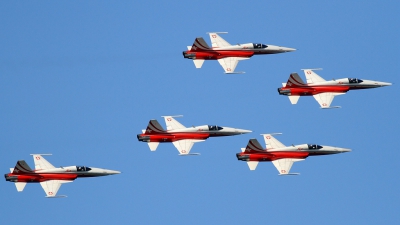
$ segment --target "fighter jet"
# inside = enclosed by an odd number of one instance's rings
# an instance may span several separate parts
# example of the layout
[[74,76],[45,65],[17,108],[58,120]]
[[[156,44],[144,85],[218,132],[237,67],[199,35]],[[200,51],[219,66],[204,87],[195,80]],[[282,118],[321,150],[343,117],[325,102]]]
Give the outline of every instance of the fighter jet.
[[183,156],[190,155],[201,155],[198,153],[189,153],[194,143],[204,141],[210,137],[214,137],[229,136],[243,134],[251,132],[250,130],[239,129],[227,127],[223,127],[215,125],[207,125],[187,127],[184,126],[176,120],[175,121],[174,117],[182,117],[182,115],[177,116],[163,116],[165,120],[167,128],[165,131],[155,118],[150,121],[146,129],[147,130],[142,130],[142,134],[138,134],[137,137],[138,141],[147,142],[151,151],[155,151],[157,148],[160,142],[172,142],[179,152],[179,155]]
[[184,58],[192,59],[194,63],[196,68],[201,68],[205,60],[218,60],[218,61],[225,71],[226,74],[243,73],[245,72],[235,72],[235,69],[239,61],[248,59],[254,55],[283,53],[295,51],[297,49],[285,47],[272,45],[267,45],[259,43],[251,43],[232,45],[230,44],[218,35],[220,33],[228,33],[226,32],[210,32],[209,35],[212,43],[212,47],[209,47],[202,37],[196,38],[192,46],[187,46],[188,51],[183,51]]
[[264,149],[256,139],[250,139],[246,148],[242,148],[242,153],[237,153],[236,155],[238,160],[246,161],[250,169],[251,170],[255,170],[259,162],[268,161],[272,161],[272,162],[278,171],[280,175],[297,175],[300,173],[290,173],[290,170],[294,162],[301,161],[310,156],[314,156],[335,154],[339,153],[350,152],[350,149],[336,147],[326,146],[314,144],[304,144],[298,145],[286,146],[273,137],[273,135],[282,134],[280,133],[273,133],[271,134],[263,134],[266,145],[266,149]]
[[335,96],[344,94],[350,90],[355,90],[373,88],[387,86],[391,85],[391,83],[368,80],[364,80],[355,78],[350,78],[334,79],[330,81],[325,80],[316,74],[313,70],[321,70],[319,69],[303,69],[307,80],[307,84],[301,79],[297,73],[292,73],[288,79],[287,83],[282,83],[283,87],[278,89],[279,94],[288,96],[292,104],[296,104],[301,96],[313,96],[320,105],[322,109],[336,108],[340,108],[340,106],[330,106],[332,101]]
[[24,160],[19,160],[14,168],[10,168],[10,173],[5,174],[6,181],[14,182],[18,192],[22,192],[24,189],[27,183],[40,183],[46,194],[46,197],[50,198],[63,197],[68,197],[64,195],[56,195],[59,189],[63,183],[68,183],[74,181],[76,178],[93,177],[110,175],[119,174],[119,171],[96,168],[92,167],[80,166],[55,167],[46,160],[42,155],[52,155],[50,154],[31,154],[33,157],[35,165],[35,170],[32,170]]

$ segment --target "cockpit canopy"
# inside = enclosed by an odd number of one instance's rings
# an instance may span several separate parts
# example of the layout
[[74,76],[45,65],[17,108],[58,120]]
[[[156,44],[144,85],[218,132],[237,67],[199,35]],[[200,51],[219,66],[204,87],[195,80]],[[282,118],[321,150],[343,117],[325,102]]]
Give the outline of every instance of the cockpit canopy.
[[319,145],[313,144],[308,144],[308,149],[322,149],[323,147]]
[[351,83],[362,83],[363,81],[363,80],[355,78],[348,78],[350,84]]
[[92,169],[90,167],[80,166],[76,166],[78,172],[79,171],[89,171]]
[[258,43],[253,43],[253,45],[254,49],[258,49],[267,48],[268,46],[264,44]]
[[209,130],[212,131],[222,130],[223,128],[219,126],[213,125],[208,125]]

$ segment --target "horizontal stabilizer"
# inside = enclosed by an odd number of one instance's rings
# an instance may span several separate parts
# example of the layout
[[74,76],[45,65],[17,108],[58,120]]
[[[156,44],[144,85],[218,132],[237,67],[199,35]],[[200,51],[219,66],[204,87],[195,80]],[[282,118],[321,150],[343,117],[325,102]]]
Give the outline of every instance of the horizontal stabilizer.
[[195,65],[196,68],[201,68],[205,60],[203,59],[194,59],[193,61]]
[[156,151],[157,148],[159,144],[159,142],[148,142],[148,145],[151,151]]
[[297,96],[295,95],[291,96],[288,96],[291,103],[292,104],[297,104],[298,101],[300,97],[298,94]]
[[24,189],[27,183],[25,182],[16,182],[15,184],[18,192],[22,192]]
[[260,161],[248,161],[247,163],[249,167],[250,170],[255,170],[259,162]]
[[287,174],[277,174],[281,176],[288,175],[300,175],[300,173],[289,173]]
[[197,156],[201,154],[199,153],[190,153],[186,154],[177,154],[180,156]]

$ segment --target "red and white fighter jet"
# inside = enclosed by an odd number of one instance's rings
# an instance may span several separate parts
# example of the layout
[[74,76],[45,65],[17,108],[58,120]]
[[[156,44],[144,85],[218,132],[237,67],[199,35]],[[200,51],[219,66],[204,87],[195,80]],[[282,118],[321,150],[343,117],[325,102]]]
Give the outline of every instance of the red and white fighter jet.
[[323,109],[332,108],[340,108],[340,106],[330,106],[332,101],[335,96],[344,94],[350,90],[356,90],[374,88],[380,87],[387,86],[391,85],[391,83],[353,78],[334,79],[330,81],[325,80],[316,74],[313,70],[321,70],[319,69],[303,69],[308,83],[304,83],[297,73],[291,73],[287,83],[282,83],[283,87],[278,89],[279,94],[288,96],[292,104],[296,104],[301,96],[313,96]]
[[188,51],[183,51],[184,58],[192,59],[194,63],[196,68],[201,68],[205,60],[217,60],[223,68],[227,74],[240,73],[245,73],[243,72],[235,72],[235,69],[239,61],[248,59],[254,55],[283,53],[294,51],[297,49],[285,47],[272,45],[267,45],[259,43],[251,43],[232,45],[230,44],[218,35],[220,33],[228,33],[226,32],[211,32],[207,34],[209,34],[211,39],[212,47],[209,47],[202,37],[196,38],[192,46],[187,46]]
[[10,173],[5,174],[6,181],[14,182],[16,186],[18,192],[22,192],[25,187],[27,183],[40,183],[46,194],[46,197],[67,197],[64,195],[56,196],[59,189],[63,183],[68,183],[73,181],[77,178],[102,176],[118,174],[120,173],[119,171],[96,168],[92,167],[80,166],[72,166],[62,167],[56,168],[45,159],[42,155],[52,155],[50,154],[30,154],[34,156],[33,157],[35,165],[35,170],[32,170],[27,163],[23,160],[19,160],[14,168],[10,168]]
[[237,153],[236,155],[238,160],[246,161],[250,169],[251,170],[255,170],[259,162],[270,161],[274,164],[280,175],[297,175],[300,173],[289,173],[292,166],[294,162],[301,161],[310,156],[314,156],[335,154],[339,153],[350,152],[350,149],[329,146],[325,146],[314,144],[304,144],[298,145],[286,146],[273,137],[273,135],[282,134],[280,133],[274,133],[272,134],[263,134],[266,145],[266,149],[264,149],[256,139],[250,139],[246,148],[242,148],[242,153]]
[[210,137],[214,137],[229,136],[243,134],[251,132],[250,130],[238,129],[236,128],[224,127],[213,125],[207,125],[187,127],[184,126],[176,120],[175,121],[174,117],[182,117],[181,115],[179,116],[163,116],[165,120],[167,128],[165,131],[155,118],[150,121],[146,130],[142,130],[142,134],[137,134],[138,141],[147,142],[151,151],[155,151],[160,143],[167,142],[172,142],[178,150],[180,154],[178,155],[199,155],[199,153],[189,153],[194,143],[204,141]]

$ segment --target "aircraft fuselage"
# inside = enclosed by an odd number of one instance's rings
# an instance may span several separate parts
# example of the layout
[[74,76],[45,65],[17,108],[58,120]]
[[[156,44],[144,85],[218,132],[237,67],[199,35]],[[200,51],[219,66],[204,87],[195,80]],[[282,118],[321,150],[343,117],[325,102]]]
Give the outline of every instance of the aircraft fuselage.
[[[335,93],[345,93],[350,90],[355,90],[375,88],[385,86],[392,85],[389,83],[369,80],[365,80],[349,78],[345,78],[341,79],[322,82],[314,84],[304,85],[294,85],[294,87],[289,87],[293,84],[287,83],[285,87],[278,88],[279,94],[289,96],[293,95],[304,96],[310,96],[322,93],[330,92]],[[353,80],[359,83],[349,83]]]
[[294,49],[285,47],[277,46],[270,45],[264,48],[254,48],[254,43],[248,43],[246,44],[236,45],[220,48],[221,47],[216,47],[208,49],[197,49],[193,50],[183,51],[184,58],[193,59],[216,60],[223,58],[230,57],[234,57],[249,58],[255,55],[270,54],[274,54],[288,52],[296,50]]
[[50,169],[40,170],[36,170],[32,172],[26,172],[16,171],[4,175],[6,180],[12,182],[26,182],[33,183],[46,181],[51,180],[68,180],[72,181],[76,179],[76,178],[91,177],[103,176],[121,173],[118,171],[109,170],[103,169],[90,167],[80,166],[69,166],[67,167],[63,167]]
[[238,160],[245,161],[272,161],[285,158],[304,159],[310,156],[315,156],[336,154],[350,151],[350,149],[341,148],[337,147],[326,146],[303,144],[304,145],[291,146],[279,149],[268,149],[265,151],[241,152],[236,154]]

